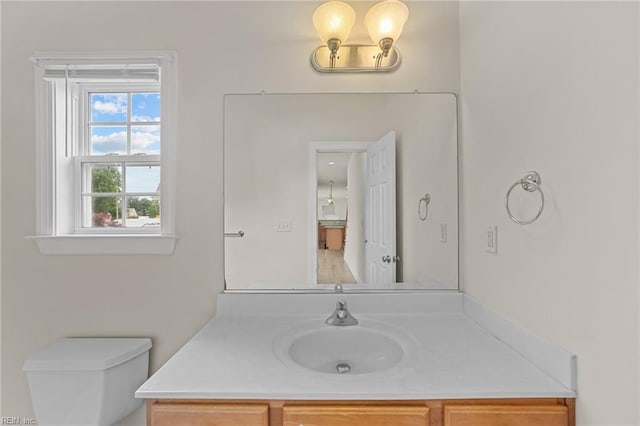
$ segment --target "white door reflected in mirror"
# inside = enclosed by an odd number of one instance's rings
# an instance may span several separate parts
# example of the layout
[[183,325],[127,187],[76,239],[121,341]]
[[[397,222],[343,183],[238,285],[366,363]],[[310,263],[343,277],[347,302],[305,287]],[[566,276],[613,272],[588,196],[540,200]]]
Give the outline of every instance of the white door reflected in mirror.
[[372,286],[380,286],[389,285],[396,282],[396,262],[391,262],[391,258],[396,258],[396,193],[395,147],[396,137],[395,132],[389,132],[377,142],[373,144],[367,149],[366,204],[365,217],[366,229],[365,238],[367,242],[365,246],[365,254],[367,269],[366,282]]

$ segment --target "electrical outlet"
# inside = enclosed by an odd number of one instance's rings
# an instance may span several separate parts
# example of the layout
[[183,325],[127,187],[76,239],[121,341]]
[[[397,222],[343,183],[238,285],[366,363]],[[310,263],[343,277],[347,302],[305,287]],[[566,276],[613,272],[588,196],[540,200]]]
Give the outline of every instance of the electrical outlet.
[[281,222],[277,224],[276,231],[277,232],[291,232],[291,221],[284,221],[286,222]]
[[485,245],[485,251],[489,253],[496,254],[497,252],[497,225],[487,227]]
[[446,243],[448,238],[448,233],[447,224],[445,223],[441,223],[440,226],[440,242],[442,243]]

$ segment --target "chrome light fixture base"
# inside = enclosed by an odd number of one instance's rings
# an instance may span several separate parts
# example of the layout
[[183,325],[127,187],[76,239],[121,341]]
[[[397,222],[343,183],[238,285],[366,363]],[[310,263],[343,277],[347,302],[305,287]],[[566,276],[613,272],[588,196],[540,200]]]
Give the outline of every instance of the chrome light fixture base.
[[326,46],[320,46],[314,50],[311,56],[311,61],[312,65],[317,71],[331,73],[358,72],[387,72],[395,70],[400,64],[401,60],[399,51],[394,47],[390,47],[386,56],[379,58],[381,51],[380,46],[376,45],[345,44],[340,47],[335,56],[335,61],[332,61],[332,51]]

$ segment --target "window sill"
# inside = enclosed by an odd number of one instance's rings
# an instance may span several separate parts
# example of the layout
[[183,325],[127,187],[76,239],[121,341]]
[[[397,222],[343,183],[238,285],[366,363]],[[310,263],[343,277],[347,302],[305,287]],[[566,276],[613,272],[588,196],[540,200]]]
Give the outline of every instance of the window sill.
[[42,255],[169,255],[173,254],[178,237],[174,235],[137,235],[127,234],[125,235],[76,235],[54,236],[32,236],[27,238],[35,240]]

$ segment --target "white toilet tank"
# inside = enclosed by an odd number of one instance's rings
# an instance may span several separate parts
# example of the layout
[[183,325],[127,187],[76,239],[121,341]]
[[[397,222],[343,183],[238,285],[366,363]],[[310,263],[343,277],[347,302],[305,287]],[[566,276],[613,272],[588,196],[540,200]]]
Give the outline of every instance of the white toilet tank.
[[148,376],[149,350],[151,346],[151,340],[147,338],[66,338],[57,341],[26,360],[22,369],[26,371],[33,405],[38,425],[43,426],[109,426],[120,421],[141,405],[143,401],[135,399],[134,394],[137,388],[144,383]]

